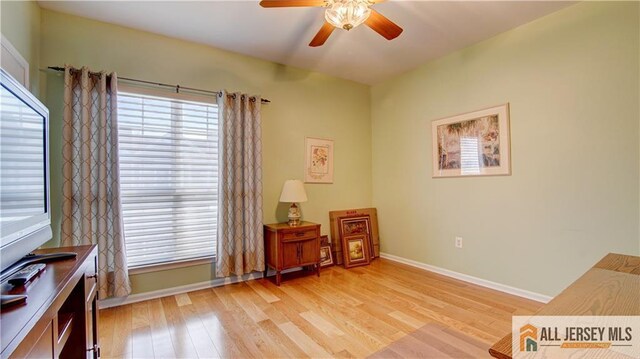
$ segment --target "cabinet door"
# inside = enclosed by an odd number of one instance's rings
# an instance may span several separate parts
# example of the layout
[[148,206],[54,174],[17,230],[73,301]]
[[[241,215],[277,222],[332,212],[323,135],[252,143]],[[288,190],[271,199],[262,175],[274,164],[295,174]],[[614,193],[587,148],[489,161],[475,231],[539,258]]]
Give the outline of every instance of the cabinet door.
[[88,359],[96,359],[100,357],[100,349],[98,341],[98,269],[97,256],[94,256],[93,259],[89,259],[90,263],[85,272],[85,308],[86,312],[85,317],[86,321],[86,325],[85,329],[86,333],[86,351]]
[[319,260],[320,252],[317,238],[310,240],[299,242],[300,248],[300,265],[318,264]]
[[86,268],[84,277],[85,283],[85,298],[90,298],[94,293],[97,289],[98,283],[98,269],[97,256],[92,257],[87,260],[88,263]]
[[285,269],[293,267],[299,266],[300,263],[299,256],[300,251],[299,242],[283,242],[282,245],[282,269]]
[[96,293],[89,299],[89,300],[86,304],[86,326],[87,352],[87,359],[95,359],[99,358],[100,354],[100,348],[98,344],[98,301]]

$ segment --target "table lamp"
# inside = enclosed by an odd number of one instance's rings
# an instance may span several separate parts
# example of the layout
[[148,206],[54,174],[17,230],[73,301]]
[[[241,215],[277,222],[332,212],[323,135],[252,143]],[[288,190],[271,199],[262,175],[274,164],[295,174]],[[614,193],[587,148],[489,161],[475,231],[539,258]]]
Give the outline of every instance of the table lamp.
[[286,180],[283,186],[280,198],[280,202],[291,203],[288,213],[288,222],[289,226],[299,226],[301,219],[301,215],[300,210],[296,203],[303,202],[307,202],[307,196],[304,187],[303,183],[299,180]]

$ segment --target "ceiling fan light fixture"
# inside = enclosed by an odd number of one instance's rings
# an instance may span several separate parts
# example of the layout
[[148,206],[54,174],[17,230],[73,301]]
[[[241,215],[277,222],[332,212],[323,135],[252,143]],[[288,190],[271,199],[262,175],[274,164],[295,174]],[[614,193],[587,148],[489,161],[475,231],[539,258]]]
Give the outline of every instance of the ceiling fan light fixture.
[[371,13],[370,4],[368,0],[332,0],[325,11],[325,18],[329,23],[338,28],[349,30],[361,24],[367,20]]

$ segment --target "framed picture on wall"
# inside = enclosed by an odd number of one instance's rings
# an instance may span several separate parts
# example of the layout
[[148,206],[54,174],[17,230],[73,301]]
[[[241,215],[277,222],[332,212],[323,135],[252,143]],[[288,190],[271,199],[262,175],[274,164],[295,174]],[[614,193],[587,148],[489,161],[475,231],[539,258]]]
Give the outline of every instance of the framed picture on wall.
[[511,175],[510,152],[509,103],[502,105],[433,121],[432,126],[432,147],[433,177],[481,176],[502,175]]
[[334,145],[332,140],[307,137],[305,139],[305,170],[304,179],[306,183],[333,183],[333,151]]

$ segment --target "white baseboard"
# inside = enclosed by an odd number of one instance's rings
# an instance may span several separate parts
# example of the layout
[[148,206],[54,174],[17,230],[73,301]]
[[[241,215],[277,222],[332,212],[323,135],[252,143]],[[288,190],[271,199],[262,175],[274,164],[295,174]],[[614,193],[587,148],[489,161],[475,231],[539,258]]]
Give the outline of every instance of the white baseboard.
[[380,257],[411,266],[429,271],[484,287],[496,290],[521,297],[544,303],[548,303],[552,298],[552,297],[529,291],[494,282],[476,277],[460,273],[428,264],[381,252]]
[[119,306],[168,296],[204,289],[251,280],[263,278],[263,274],[260,272],[254,272],[240,276],[236,276],[224,278],[219,278],[209,281],[200,282],[181,286],[134,294],[124,297],[117,297],[104,299],[99,301],[99,308],[101,309]]
[[[134,294],[124,297],[119,297],[107,298],[99,301],[99,308],[102,309],[124,305],[179,294],[185,293],[198,290],[216,287],[251,280],[263,278],[263,272],[254,272],[241,276],[236,276],[224,278],[219,278],[209,281],[200,282],[181,286]],[[295,267],[280,272],[284,274],[301,270],[303,267]],[[269,269],[268,276],[275,275],[276,271]]]
[[[130,295],[126,297],[109,298],[99,301],[99,305],[100,309],[114,307],[163,297],[173,295],[235,283],[251,280],[263,278],[262,272],[255,272],[241,276],[222,278],[175,287]],[[548,303],[552,297],[498,283],[472,276],[416,261],[393,255],[381,252],[380,257],[400,263],[432,272],[481,286],[525,298],[544,303]],[[302,268],[293,268],[282,272],[282,274],[299,270]],[[269,276],[273,275],[275,271],[269,270]]]

